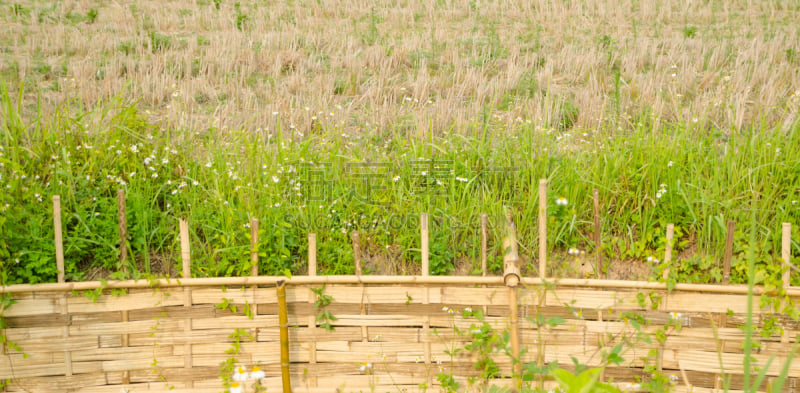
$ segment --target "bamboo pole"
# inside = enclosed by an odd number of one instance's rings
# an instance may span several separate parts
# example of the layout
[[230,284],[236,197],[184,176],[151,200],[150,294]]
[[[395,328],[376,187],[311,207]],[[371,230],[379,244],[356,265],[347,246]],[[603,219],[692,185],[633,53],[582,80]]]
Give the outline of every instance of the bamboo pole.
[[[59,284],[65,284],[65,270],[63,250],[63,242],[60,195],[53,195],[53,202],[54,226],[54,236],[56,256],[57,272],[57,279]],[[64,350],[65,376],[72,376],[73,372],[72,366],[71,351]],[[59,300],[62,315],[65,315],[68,320],[71,319],[68,310],[67,294],[65,293]],[[69,322],[63,328],[62,335],[65,341],[69,341]]]
[[355,269],[355,273],[358,278],[362,275],[362,271],[360,251],[360,244],[359,233],[355,230],[351,235],[352,244],[354,259]]
[[279,313],[280,348],[280,353],[282,385],[283,391],[285,393],[291,393],[289,346],[288,320],[285,287],[286,281],[281,280],[277,282],[277,294]]
[[504,256],[504,282],[508,288],[509,298],[510,323],[511,325],[510,338],[512,350],[512,355],[514,387],[513,391],[518,391],[521,387],[521,378],[522,372],[520,354],[519,329],[518,316],[517,285],[519,284],[521,276],[519,262],[518,247],[515,226],[512,218],[511,211],[506,211],[507,230],[508,234],[504,240],[504,248],[506,252]]
[[783,287],[787,289],[790,285],[791,265],[791,223],[785,222],[782,225],[782,250],[783,272],[782,277]]
[[723,263],[723,278],[722,283],[727,284],[730,282],[730,274],[732,254],[733,250],[733,246],[735,227],[735,221],[728,221],[727,224],[726,242],[724,258]]
[[[188,221],[185,219],[180,219],[179,223],[180,231],[181,258],[182,262],[182,279],[191,278],[191,268],[190,247]],[[188,370],[192,368],[193,359],[192,356],[192,344],[187,342],[184,346],[184,368]],[[191,310],[192,304],[192,292],[190,287],[184,287],[184,307]],[[191,334],[191,319],[187,318],[184,323],[184,331],[187,335]],[[188,388],[193,388],[193,381],[190,380],[186,382]]]
[[316,276],[317,264],[316,256],[317,252],[316,247],[316,233],[308,233],[308,276]]
[[251,253],[250,257],[251,267],[251,276],[259,276],[259,260],[258,249],[259,237],[258,233],[259,229],[259,220],[255,218],[251,218],[250,226],[251,230]]
[[481,269],[482,275],[484,278],[487,274],[487,256],[488,228],[488,217],[486,213],[482,213],[480,217],[481,217]]
[[61,210],[60,195],[53,195],[53,202],[54,224],[54,236],[56,256],[57,272],[57,279],[58,283],[65,283],[65,273],[63,249],[62,223],[61,216]]
[[[429,277],[429,269],[428,238],[429,232],[428,221],[428,217],[427,213],[422,213],[420,217],[421,251],[422,273],[422,277]],[[424,353],[426,369],[430,369],[432,363],[431,346],[431,340],[427,339],[430,337],[430,315],[425,315],[423,322],[423,329],[422,333],[426,339],[424,347]],[[430,303],[430,288],[426,287],[423,296],[422,303],[426,305]],[[433,379],[432,373],[428,372],[427,375],[427,382],[428,386],[431,386]]]
[[667,227],[665,253],[664,261],[666,265],[666,267],[662,275],[663,279],[666,280],[668,279],[670,272],[670,265],[672,257],[672,244],[674,232],[674,224],[668,224]]
[[602,267],[601,236],[600,214],[599,199],[599,191],[595,188],[593,191],[593,200],[594,222],[595,259],[595,278],[601,278]]
[[[308,276],[313,277],[317,275],[316,248],[316,233],[308,233]],[[309,341],[309,363],[312,369],[317,362],[317,353],[316,340]],[[316,335],[315,331],[317,327],[315,315],[309,315],[307,324],[312,334]],[[312,305],[315,303],[315,295],[311,288],[308,288],[308,303]],[[309,383],[311,387],[316,387],[318,383],[316,375],[309,378]]]
[[421,248],[422,276],[429,276],[429,236],[428,217],[428,213],[423,213],[420,217]]
[[517,288],[514,286],[508,286],[509,301],[510,321],[511,328],[510,337],[512,351],[513,377],[514,383],[512,391],[516,392],[520,390],[522,385],[522,363],[520,357],[520,349],[519,326],[518,309]]
[[118,189],[117,192],[118,218],[118,228],[120,240],[119,251],[120,249],[120,260],[121,270],[126,273],[128,272],[127,261],[127,230],[126,215],[125,192],[123,189]]
[[547,179],[539,179],[539,215],[538,219],[539,223],[539,278],[546,278],[547,258],[547,206],[546,208],[547,200]]
[[[101,288],[107,289],[140,288],[201,287],[266,285],[275,285],[279,281],[285,281],[289,285],[350,285],[362,283],[372,285],[444,285],[465,286],[488,285],[504,286],[503,277],[497,276],[482,277],[478,276],[376,276],[369,275],[358,278],[352,275],[327,275],[314,277],[302,276],[293,276],[290,280],[283,276],[235,277],[194,278],[177,280],[160,279],[154,280],[126,280],[118,281],[110,280],[104,283],[99,281],[29,284],[17,284],[6,286],[0,286],[0,293],[61,292],[83,291]],[[560,278],[544,279],[536,277],[522,277],[520,285],[537,286],[546,284],[567,287],[629,289],[644,290],[668,290],[666,283],[641,281]],[[738,284],[725,285],[717,284],[676,283],[672,291],[735,294],[747,294],[748,290],[746,285]],[[792,287],[786,290],[787,296],[800,298],[800,287]],[[773,291],[764,291],[763,286],[755,286],[754,295],[776,293]]]
[[[128,272],[127,260],[127,230],[126,215],[125,192],[123,189],[117,189],[117,196],[118,218],[118,229],[120,240],[119,251],[120,249],[120,266],[122,271],[126,273]],[[130,370],[124,370],[122,376],[122,384],[130,384]],[[126,349],[129,345],[130,338],[129,334],[122,334],[122,347]],[[124,324],[129,321],[129,310],[121,310],[121,320]]]
[[179,223],[180,225],[180,245],[181,249],[182,271],[182,278],[191,278],[191,267],[190,244],[189,236],[188,223],[186,219],[180,219]]

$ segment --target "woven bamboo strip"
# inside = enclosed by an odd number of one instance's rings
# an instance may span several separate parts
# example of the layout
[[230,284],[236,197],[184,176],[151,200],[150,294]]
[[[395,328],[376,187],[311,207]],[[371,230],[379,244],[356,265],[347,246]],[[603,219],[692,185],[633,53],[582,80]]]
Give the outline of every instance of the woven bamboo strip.
[[[109,281],[104,283],[97,281],[36,284],[17,284],[0,287],[0,293],[45,292],[67,292],[97,289],[192,287],[236,287],[256,285],[274,285],[279,281],[286,281],[287,285],[359,284],[384,285],[459,285],[470,286],[502,284],[502,277],[458,276],[364,276],[360,278],[353,276],[339,276],[331,275],[310,277],[306,276],[296,276],[290,279],[280,276],[238,277],[198,278],[175,280],[162,279],[153,281],[139,280]],[[542,285],[544,280],[554,286],[572,287],[643,290],[667,290],[667,284],[660,282],[584,279],[546,279],[527,277],[522,279],[521,285],[530,286]],[[687,292],[737,294],[745,294],[749,291],[746,285],[693,284],[686,283],[676,283],[672,292]],[[800,297],[800,288],[790,288],[785,291],[787,296],[794,298]],[[764,293],[763,287],[755,286],[754,295],[760,295]]]

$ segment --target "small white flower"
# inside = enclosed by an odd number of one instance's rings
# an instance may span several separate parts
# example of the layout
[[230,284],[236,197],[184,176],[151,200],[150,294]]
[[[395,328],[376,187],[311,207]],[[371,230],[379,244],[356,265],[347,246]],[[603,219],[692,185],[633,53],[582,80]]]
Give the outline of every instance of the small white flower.
[[566,206],[568,205],[568,201],[566,198],[562,197],[558,197],[556,201],[556,204],[560,206]]
[[467,178],[461,177],[456,177],[456,180],[462,182],[467,182],[468,180]]
[[264,378],[266,376],[264,371],[258,366],[254,366],[251,370],[250,374],[250,378],[254,380],[258,380]]
[[229,391],[229,393],[242,393],[243,391],[243,386],[238,382],[232,382]]
[[647,258],[647,262],[653,262],[654,260],[655,259],[651,256],[648,256]]
[[674,320],[678,320],[682,318],[682,314],[677,312],[671,312],[670,315],[670,319]]
[[442,308],[442,311],[446,312],[449,311],[449,308],[446,306]]
[[472,311],[473,310],[469,307],[466,307],[464,310],[464,312],[471,313]]
[[234,381],[240,382],[244,382],[245,381],[249,378],[249,374],[246,369],[245,367],[240,366],[236,368],[232,377]]
[[359,368],[359,370],[360,372],[365,374],[370,373],[373,367],[372,363],[369,363],[365,362],[364,364],[363,362]]

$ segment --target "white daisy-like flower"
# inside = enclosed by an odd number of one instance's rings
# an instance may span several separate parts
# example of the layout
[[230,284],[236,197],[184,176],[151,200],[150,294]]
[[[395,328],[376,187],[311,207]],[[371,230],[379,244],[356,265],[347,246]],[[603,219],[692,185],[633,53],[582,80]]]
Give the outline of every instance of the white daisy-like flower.
[[233,380],[238,382],[242,382],[246,381],[249,377],[249,373],[247,372],[246,368],[240,366],[236,368],[234,373],[232,377]]
[[670,315],[670,319],[675,320],[681,319],[682,315],[681,313],[675,312],[671,312]]
[[372,363],[367,362],[363,362],[359,368],[359,370],[360,372],[365,374],[370,373],[373,367]]
[[264,371],[258,366],[254,366],[251,370],[250,374],[250,378],[254,380],[258,380],[264,378],[266,376]]
[[568,200],[564,197],[558,197],[556,201],[556,204],[560,206],[567,206],[568,204]]
[[229,393],[242,393],[243,391],[243,385],[238,382],[232,382],[229,391]]

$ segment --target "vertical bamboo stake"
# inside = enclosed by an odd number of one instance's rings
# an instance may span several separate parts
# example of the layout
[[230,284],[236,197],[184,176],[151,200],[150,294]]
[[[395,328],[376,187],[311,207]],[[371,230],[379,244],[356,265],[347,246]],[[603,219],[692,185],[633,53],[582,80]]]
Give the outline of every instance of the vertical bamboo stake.
[[[360,237],[358,232],[354,231],[351,236],[355,263],[355,273],[358,278],[363,274],[360,254]],[[363,284],[358,285],[361,289],[362,299],[359,306],[360,311],[360,315],[366,315],[366,310],[364,300],[365,290]],[[362,342],[367,342],[368,340],[367,328],[364,324],[361,327]]]
[[[63,249],[63,242],[60,195],[53,195],[53,201],[54,227],[54,235],[57,269],[57,279],[59,283],[65,283],[65,273]],[[65,368],[65,375],[70,377],[73,373],[72,366],[71,352],[64,350]],[[61,308],[61,312],[69,320],[71,318],[68,312],[68,301],[65,293],[59,300]],[[69,341],[69,321],[63,328],[63,336],[65,341]]]
[[482,213],[481,216],[481,268],[482,276],[486,277],[487,273],[487,244],[488,232],[487,227],[488,217],[486,213]]
[[277,294],[279,310],[280,353],[281,371],[283,393],[291,393],[289,348],[288,320],[285,289],[285,281],[282,280],[277,282]]
[[510,338],[512,350],[512,354],[514,389],[511,391],[517,392],[521,389],[522,381],[522,363],[520,357],[520,346],[518,314],[518,309],[517,288],[513,286],[508,287],[509,298],[510,320],[511,327]]
[[595,259],[596,257],[595,276],[596,278],[600,278],[602,265],[601,258],[602,258],[601,251],[601,231],[600,218],[599,195],[598,189],[594,188],[593,191],[594,225],[595,237],[594,235],[595,245]]
[[251,228],[251,254],[250,258],[251,264],[251,276],[259,276],[259,262],[258,247],[259,237],[258,233],[259,227],[259,221],[255,218],[251,218],[250,226]]
[[546,208],[547,200],[547,179],[540,179],[539,184],[539,215],[538,219],[539,223],[539,278],[546,278],[547,256],[547,206]]
[[504,239],[503,244],[505,250],[507,250],[504,256],[504,282],[509,291],[509,304],[511,331],[510,332],[510,339],[512,350],[512,374],[514,382],[514,386],[513,391],[518,391],[521,387],[522,364],[520,360],[520,349],[518,312],[517,287],[520,281],[521,273],[519,263],[518,245],[515,227],[510,211],[507,211],[507,235]]
[[362,273],[361,259],[360,252],[360,244],[359,233],[355,230],[351,235],[354,259],[355,268],[355,272],[356,276],[360,277]]
[[60,195],[53,195],[54,230],[56,259],[58,274],[57,279],[59,283],[64,283],[65,281],[64,255],[63,254],[63,244],[62,227],[61,212]]
[[182,278],[191,278],[191,268],[190,245],[188,226],[188,223],[186,219],[180,219],[179,223],[180,225],[180,245],[181,249],[182,271]]
[[[251,264],[251,276],[255,277],[259,276],[259,257],[258,253],[259,235],[259,220],[255,218],[251,218],[250,224],[251,232],[251,254],[250,258]],[[254,316],[258,315],[258,304],[257,299],[258,285],[253,285],[252,288],[253,295],[252,296],[252,312]]]
[[127,273],[128,269],[127,264],[127,231],[126,216],[125,193],[123,189],[118,189],[117,192],[118,216],[118,227],[120,239],[120,263],[122,271]]
[[666,241],[664,263],[665,261],[666,267],[663,272],[662,276],[665,280],[668,279],[670,272],[670,265],[672,257],[672,244],[674,233],[674,224],[668,224],[667,226]]
[[[190,246],[188,221],[185,219],[180,219],[179,223],[180,229],[181,261],[182,259],[182,278],[191,278],[191,269]],[[191,369],[193,361],[192,356],[192,344],[187,342],[184,350],[185,354],[184,365],[184,369]],[[188,309],[192,308],[192,290],[188,287],[184,287],[184,307]],[[185,320],[184,330],[187,336],[191,334],[191,317]],[[193,381],[189,380],[186,384],[189,388],[193,387]]]
[[429,240],[428,213],[422,213],[420,219],[421,241],[421,251],[422,273],[423,276],[429,276]]
[[[120,266],[122,271],[127,273],[128,269],[127,262],[127,229],[126,216],[125,193],[124,189],[118,189],[117,192],[118,218],[118,229],[120,240],[119,251],[120,249]],[[130,371],[128,370],[123,371],[122,380],[123,384],[130,384]],[[129,310],[121,310],[121,321],[126,324],[129,320]],[[129,334],[122,334],[122,347],[127,348],[129,345]]]
[[[314,339],[309,344],[309,364],[313,365],[309,368],[315,371],[315,366],[317,362],[316,339],[317,335],[316,328],[316,318],[313,314],[308,316],[308,323],[309,333]],[[308,276],[317,276],[316,245],[316,233],[308,233]],[[312,310],[315,302],[315,295],[309,286],[308,293],[309,291],[308,303],[312,305]],[[317,387],[317,377],[315,375],[310,378],[309,383],[311,387]]]
[[316,233],[308,233],[308,276],[316,276],[317,265],[316,254]]
[[[429,276],[428,231],[428,216],[426,213],[422,213],[420,217],[421,250],[422,276]],[[424,347],[424,352],[426,368],[429,369],[432,362],[431,352],[430,327],[430,315],[426,315],[423,320],[423,334],[426,340]],[[430,304],[430,288],[425,285],[423,300],[424,305]],[[431,386],[433,380],[431,373],[427,373],[427,380],[428,386]]]
[[782,279],[784,288],[788,288],[790,286],[791,264],[791,223],[786,222],[782,224],[782,250],[783,270]]
[[724,258],[723,263],[723,278],[722,282],[727,285],[730,281],[730,274],[733,245],[734,237],[735,221],[727,221],[727,227],[726,242]]

